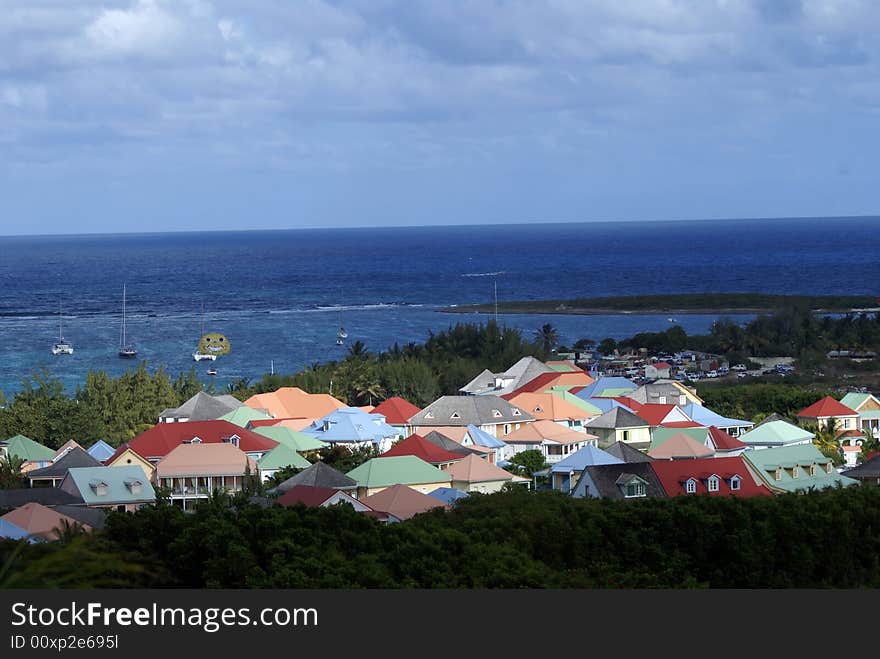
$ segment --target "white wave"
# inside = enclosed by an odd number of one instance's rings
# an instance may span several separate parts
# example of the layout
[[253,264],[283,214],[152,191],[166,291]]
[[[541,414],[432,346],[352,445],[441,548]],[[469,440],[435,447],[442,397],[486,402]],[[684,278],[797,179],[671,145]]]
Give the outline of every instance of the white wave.
[[473,273],[467,273],[460,275],[466,277],[479,277],[496,276],[506,274],[506,271],[497,271],[493,272]]

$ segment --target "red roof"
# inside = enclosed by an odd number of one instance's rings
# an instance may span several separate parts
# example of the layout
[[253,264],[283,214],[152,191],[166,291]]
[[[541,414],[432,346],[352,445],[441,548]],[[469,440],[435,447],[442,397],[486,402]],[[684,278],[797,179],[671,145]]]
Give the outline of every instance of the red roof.
[[129,441],[130,447],[140,455],[149,459],[163,457],[179,445],[189,442],[198,437],[203,443],[223,443],[234,435],[239,438],[238,448],[244,452],[268,451],[277,446],[277,442],[224,420],[160,423]]
[[[660,460],[649,463],[660,481],[668,497],[689,494],[686,489],[686,482],[692,478],[696,480],[696,494],[709,494],[715,496],[724,496],[731,495],[740,497],[767,496],[771,494],[766,486],[757,482],[748,469],[744,460],[738,457],[722,457],[682,460]],[[719,489],[714,492],[708,492],[708,478],[713,475],[719,476]],[[734,475],[740,478],[740,489],[730,490],[730,480]]]
[[638,416],[646,421],[652,426],[660,426],[665,418],[674,410],[676,406],[672,404],[665,404],[653,403],[643,405],[636,411]]
[[329,499],[335,495],[339,494],[340,490],[334,488],[314,486],[296,485],[291,488],[276,500],[280,505],[287,506],[293,506],[300,502],[309,507],[319,507]]
[[416,433],[397,443],[379,457],[415,456],[430,464],[442,464],[460,460],[465,456],[447,450],[429,441]]
[[130,446],[130,442],[126,442],[118,447],[114,453],[107,459],[103,461],[103,465],[109,465],[119,457],[123,453],[128,449],[137,454],[145,460],[147,459],[136,450]]
[[542,373],[523,385],[513,392],[514,394],[525,393],[541,393],[554,386],[558,385],[563,386],[576,385],[582,387],[593,383],[594,379],[585,372],[581,370],[578,371]]
[[407,425],[410,419],[421,411],[421,409],[404,399],[399,397],[392,397],[385,400],[373,409],[371,413],[384,415],[387,423],[391,425]]
[[638,414],[639,410],[643,405],[643,404],[629,397],[623,396],[619,396],[617,397],[612,397],[612,399],[627,407],[635,413]]
[[716,448],[716,450],[721,451],[733,450],[745,448],[747,445],[724,431],[714,426],[710,426],[708,430],[712,440]]
[[798,417],[815,418],[849,416],[857,416],[857,412],[846,406],[830,396],[826,396],[815,403],[800,411],[797,415]]
[[671,364],[670,364],[666,362],[658,362],[651,365],[655,367],[655,368],[660,369],[667,369],[671,368]]

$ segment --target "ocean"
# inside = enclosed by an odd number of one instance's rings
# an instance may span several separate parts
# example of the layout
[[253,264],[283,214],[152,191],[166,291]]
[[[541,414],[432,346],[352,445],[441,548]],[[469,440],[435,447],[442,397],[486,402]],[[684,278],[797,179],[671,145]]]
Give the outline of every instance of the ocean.
[[[456,322],[486,321],[486,315],[440,313],[438,309],[449,305],[492,302],[497,284],[500,323],[531,334],[547,321],[557,328],[563,345],[581,338],[621,338],[643,331],[661,331],[671,326],[666,317],[655,315],[564,316],[504,314],[504,301],[682,292],[753,292],[807,294],[878,294],[880,290],[880,218],[822,218],[781,220],[737,220],[293,230],[283,231],[19,237],[0,237],[0,389],[10,396],[20,388],[22,377],[44,366],[72,392],[91,368],[118,374],[145,359],[150,370],[162,365],[173,375],[195,367],[204,381],[220,388],[240,377],[256,379],[273,368],[280,373],[294,372],[309,364],[342,358],[349,344],[359,340],[378,352],[396,343],[419,342]],[[192,360],[203,323],[205,331],[225,334],[232,351],[213,363]],[[123,284],[127,289],[127,335],[139,351],[138,362],[119,359]],[[716,317],[684,314],[674,319],[689,333],[706,332]],[[76,348],[73,355],[52,356],[49,349],[59,335],[59,307],[64,336]],[[349,331],[345,347],[334,345],[339,326]],[[752,316],[736,316],[743,323]]]

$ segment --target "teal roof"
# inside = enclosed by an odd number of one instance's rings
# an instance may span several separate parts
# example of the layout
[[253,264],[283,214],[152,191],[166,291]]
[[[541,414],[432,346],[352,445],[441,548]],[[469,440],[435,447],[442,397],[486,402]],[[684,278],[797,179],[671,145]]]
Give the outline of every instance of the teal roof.
[[859,406],[862,405],[870,399],[872,395],[865,393],[851,393],[846,394],[840,401],[843,405],[857,411]]
[[280,444],[283,444],[297,452],[316,450],[326,447],[328,444],[310,435],[282,426],[265,426],[254,429],[254,432],[273,440]]
[[281,443],[263,456],[258,462],[258,466],[261,470],[280,469],[290,466],[301,469],[309,468],[311,464],[291,447]]
[[[760,476],[770,487],[792,492],[806,490],[811,488],[822,489],[840,484],[846,486],[859,484],[856,480],[839,474],[832,468],[831,473],[826,473],[825,468],[831,461],[812,444],[805,444],[748,451],[741,455],[753,466]],[[814,477],[809,475],[809,465],[817,464]],[[778,467],[782,467],[781,479],[776,481],[775,474]],[[792,476],[792,469],[797,473],[797,479]]]
[[781,420],[777,420],[759,425],[737,438],[747,445],[782,446],[807,441],[812,441],[814,434],[793,424]]
[[[65,484],[71,479],[82,497],[86,505],[106,505],[132,503],[151,502],[155,500],[155,492],[151,483],[140,466],[136,465],[128,465],[113,467],[92,467],[70,468],[67,476],[60,487],[66,489]],[[101,484],[106,484],[107,494],[99,494],[97,487]],[[132,492],[130,486],[136,482],[140,483],[140,492]]]
[[860,418],[865,419],[880,419],[880,410],[868,410],[859,412]]
[[29,438],[22,435],[17,435],[6,440],[4,443],[7,449],[7,454],[15,456],[27,461],[39,461],[52,460],[55,454],[55,451]]
[[384,487],[399,484],[405,485],[427,483],[450,482],[450,476],[444,472],[415,456],[399,456],[395,457],[382,457],[374,458],[345,474],[354,480],[362,487]]
[[218,419],[227,421],[245,429],[250,421],[271,419],[272,417],[255,409],[246,406],[242,406],[219,417]]

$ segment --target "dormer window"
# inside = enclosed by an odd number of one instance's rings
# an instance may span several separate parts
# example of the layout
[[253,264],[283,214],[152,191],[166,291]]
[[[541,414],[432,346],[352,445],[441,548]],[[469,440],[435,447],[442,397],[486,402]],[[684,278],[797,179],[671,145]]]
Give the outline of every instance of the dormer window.
[[645,483],[638,480],[633,480],[625,486],[625,490],[624,494],[625,498],[646,497],[646,492]]
[[713,475],[708,479],[707,488],[709,492],[719,492],[719,478],[715,475]]
[[687,396],[683,394],[679,396],[679,406],[685,406],[687,403]]
[[141,494],[142,490],[142,482],[137,479],[126,479],[124,482],[126,487],[130,493],[135,494]]
[[193,438],[183,443],[190,444],[201,444],[202,440],[198,437]]
[[809,467],[809,476],[813,478],[816,474],[816,465],[812,463]]
[[799,475],[799,470],[797,466],[792,467],[792,477],[793,479],[797,479]]
[[783,470],[781,467],[777,467],[775,471],[774,478],[777,482],[778,481],[782,480],[782,476]]
[[695,479],[691,478],[685,482],[685,489],[687,493],[691,494],[696,493],[697,489],[697,483]]
[[428,419],[434,419],[434,416],[433,412],[429,411],[427,413],[426,411],[425,418]]
[[107,496],[109,488],[108,484],[104,481],[100,480],[93,480],[88,484],[96,496]]
[[741,478],[737,475],[735,475],[730,478],[730,483],[729,483],[731,491],[739,491],[741,487]]
[[664,396],[660,396],[659,399],[659,404],[666,404],[666,397]]
[[451,415],[450,418],[453,419],[460,419],[461,417],[458,411],[454,411]]
[[239,446],[239,442],[240,438],[236,435],[231,435],[233,436],[223,438],[223,442],[231,444],[237,447]]
[[493,409],[492,412],[493,417],[496,418],[500,418],[502,417],[502,413],[498,410],[497,409]]
[[540,406],[536,406],[534,410],[536,412],[541,412],[543,411],[541,407]]
[[833,464],[830,462],[829,462],[825,465],[825,469],[827,474],[831,474],[832,472]]
[[512,410],[512,415],[515,416],[520,416],[521,414],[520,410],[515,408],[515,409]]

